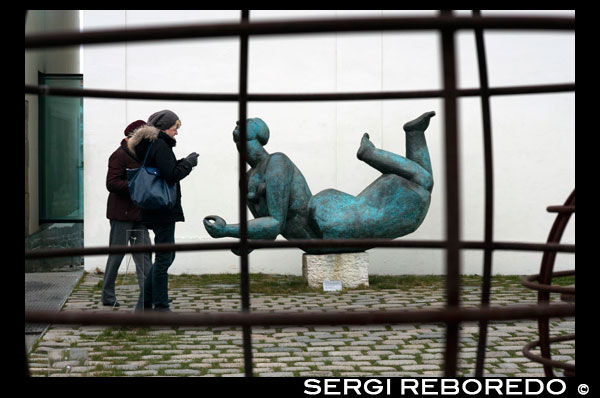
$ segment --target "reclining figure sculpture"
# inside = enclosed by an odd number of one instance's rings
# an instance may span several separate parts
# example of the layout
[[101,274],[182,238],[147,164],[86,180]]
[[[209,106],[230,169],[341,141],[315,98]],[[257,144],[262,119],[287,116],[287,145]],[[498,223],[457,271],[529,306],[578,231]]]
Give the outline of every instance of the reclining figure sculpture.
[[[393,239],[414,232],[420,225],[428,212],[433,184],[432,168],[424,133],[435,113],[431,111],[403,125],[406,136],[406,157],[376,148],[366,132],[363,136],[357,154],[358,158],[383,174],[356,196],[333,189],[326,189],[313,196],[302,173],[284,153],[269,154],[264,148],[269,139],[270,132],[265,122],[258,118],[247,119],[247,161],[251,168],[248,172],[248,206],[255,219],[247,221],[248,238],[274,240],[280,234],[287,239],[342,239],[375,238]],[[228,224],[220,216],[212,215],[204,218],[206,231],[214,238],[230,237],[239,238],[239,224]],[[337,248],[302,248],[306,253],[315,254],[361,252],[367,249]],[[232,134],[239,151],[239,121]]]

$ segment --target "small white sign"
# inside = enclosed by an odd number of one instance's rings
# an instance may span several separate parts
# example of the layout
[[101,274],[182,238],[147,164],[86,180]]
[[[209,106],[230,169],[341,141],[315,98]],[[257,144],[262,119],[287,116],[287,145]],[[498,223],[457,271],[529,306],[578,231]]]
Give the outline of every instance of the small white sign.
[[334,281],[324,280],[323,283],[323,290],[326,291],[341,291],[342,289],[342,282],[340,281]]

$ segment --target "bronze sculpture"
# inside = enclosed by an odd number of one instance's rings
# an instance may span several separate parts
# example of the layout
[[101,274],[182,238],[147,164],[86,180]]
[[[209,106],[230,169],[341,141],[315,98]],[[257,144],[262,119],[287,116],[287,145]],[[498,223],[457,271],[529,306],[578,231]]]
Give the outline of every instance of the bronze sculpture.
[[[383,174],[356,196],[333,189],[326,189],[313,196],[302,173],[284,153],[269,154],[264,148],[268,141],[270,133],[267,124],[259,118],[247,119],[247,161],[251,168],[248,172],[248,207],[255,218],[248,221],[248,239],[273,239],[280,234],[287,239],[333,239],[376,238],[392,239],[414,232],[424,219],[429,207],[433,181],[431,163],[424,133],[434,112],[427,112],[403,126],[406,134],[406,157],[374,147],[366,132],[362,137],[357,157]],[[212,215],[204,218],[205,229],[213,238],[239,237],[239,224],[228,224],[220,216]],[[330,248],[305,248],[304,252],[316,254],[364,251],[366,249]],[[234,142],[239,143],[239,121],[233,132]]]

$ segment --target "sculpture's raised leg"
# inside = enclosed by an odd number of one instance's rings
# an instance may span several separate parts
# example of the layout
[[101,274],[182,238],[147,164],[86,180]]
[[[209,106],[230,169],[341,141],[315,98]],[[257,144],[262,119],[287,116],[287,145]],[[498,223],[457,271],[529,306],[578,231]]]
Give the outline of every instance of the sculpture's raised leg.
[[363,135],[359,149],[357,153],[357,157],[384,174],[395,174],[414,182],[431,192],[433,185],[433,178],[431,164],[428,150],[424,133],[429,124],[430,118],[435,115],[435,112],[427,112],[416,119],[405,124],[404,128],[406,135],[406,157],[391,152],[376,148],[370,140],[367,132]]

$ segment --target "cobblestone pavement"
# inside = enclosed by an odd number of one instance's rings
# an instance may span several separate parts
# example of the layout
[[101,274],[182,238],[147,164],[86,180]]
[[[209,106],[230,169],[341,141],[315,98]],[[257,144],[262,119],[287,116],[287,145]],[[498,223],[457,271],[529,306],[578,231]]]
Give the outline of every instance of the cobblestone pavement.
[[[241,327],[115,327],[66,325],[51,325],[28,356],[32,376],[244,376]],[[443,376],[445,326],[437,324],[398,324],[384,325],[277,327],[252,327],[254,376],[374,377],[395,376]],[[393,309],[441,308],[444,304],[444,291],[440,287],[406,289],[354,290],[343,292],[281,294],[275,295],[251,294],[252,311],[355,311]],[[520,350],[527,343],[538,338],[536,321],[491,322],[488,331],[488,347],[484,376],[503,376],[526,377],[543,376],[542,366],[524,357]],[[202,287],[184,285],[178,288],[169,288],[174,312],[239,311],[240,301],[237,286],[217,285]],[[103,275],[86,274],[67,301],[62,310],[111,311],[101,305],[99,284]],[[478,333],[477,323],[462,323],[460,334],[459,376],[474,376]],[[536,304],[536,293],[515,282],[492,289],[492,306]],[[137,287],[134,276],[128,275],[116,288],[121,306],[114,311],[133,311],[137,298]],[[552,344],[553,359],[575,363],[575,341]],[[556,335],[574,333],[574,318],[551,319],[551,334]],[[480,300],[479,286],[462,286],[461,305],[477,306]],[[562,370],[556,370],[557,375],[562,376]],[[170,276],[172,282],[178,276]]]

